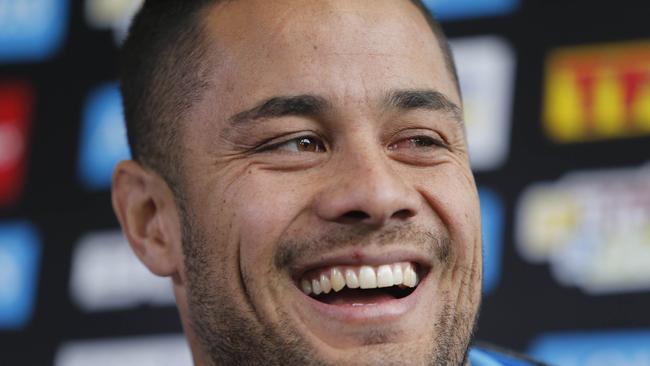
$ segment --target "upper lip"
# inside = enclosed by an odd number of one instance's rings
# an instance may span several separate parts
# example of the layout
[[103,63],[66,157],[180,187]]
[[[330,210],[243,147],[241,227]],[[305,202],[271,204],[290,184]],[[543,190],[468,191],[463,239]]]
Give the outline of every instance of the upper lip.
[[404,248],[380,250],[372,250],[365,248],[356,248],[352,247],[341,251],[320,255],[315,259],[301,263],[293,267],[291,271],[291,275],[294,281],[299,281],[302,276],[307,272],[314,269],[334,266],[357,265],[369,265],[374,266],[399,262],[410,262],[418,264],[422,268],[428,268],[432,266],[433,258],[420,251]]

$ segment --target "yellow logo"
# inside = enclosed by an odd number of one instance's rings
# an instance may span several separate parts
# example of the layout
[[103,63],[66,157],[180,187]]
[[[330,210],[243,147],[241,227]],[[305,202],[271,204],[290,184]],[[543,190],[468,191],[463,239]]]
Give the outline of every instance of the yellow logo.
[[609,45],[576,47],[556,50],[549,56],[546,67],[543,123],[546,132],[551,139],[557,142],[566,143],[650,135],[650,41],[642,41]]

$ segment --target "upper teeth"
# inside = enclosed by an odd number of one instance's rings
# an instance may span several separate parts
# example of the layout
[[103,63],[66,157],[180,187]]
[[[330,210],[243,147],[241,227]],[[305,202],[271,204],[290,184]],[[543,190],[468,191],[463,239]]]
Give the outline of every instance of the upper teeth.
[[342,287],[367,289],[387,287],[397,285],[401,285],[409,287],[415,287],[419,281],[418,275],[412,263],[406,262],[387,264],[376,266],[362,265],[364,266],[336,266],[303,276],[300,282],[301,290],[308,295],[312,294],[317,295],[324,293],[328,293],[332,290],[337,292],[344,288]]

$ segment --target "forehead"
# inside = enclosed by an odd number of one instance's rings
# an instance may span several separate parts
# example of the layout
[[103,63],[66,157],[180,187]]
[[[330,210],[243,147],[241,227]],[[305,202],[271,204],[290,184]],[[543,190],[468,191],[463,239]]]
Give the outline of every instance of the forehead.
[[220,99],[226,107],[246,107],[246,101],[267,98],[271,96],[307,93],[322,95],[336,102],[367,101],[392,89],[436,89],[460,105],[456,91],[437,40],[419,10],[409,0],[273,0],[240,0],[222,3],[210,9],[204,19],[210,43],[217,65],[213,76]]

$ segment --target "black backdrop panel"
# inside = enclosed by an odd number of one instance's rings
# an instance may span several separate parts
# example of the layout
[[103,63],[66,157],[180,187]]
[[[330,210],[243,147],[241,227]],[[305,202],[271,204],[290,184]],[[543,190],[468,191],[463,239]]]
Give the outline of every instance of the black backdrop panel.
[[[532,354],[558,365],[649,365],[650,361],[650,167],[650,35],[648,1],[511,1],[433,1],[425,2],[440,13],[459,65],[474,171],[480,189],[485,239],[485,296],[476,338]],[[181,364],[190,362],[167,282],[149,275],[130,254],[111,209],[109,188],[110,170],[116,159],[127,157],[116,80],[116,56],[129,17],[139,2],[39,0],[23,1],[0,0],[0,365]]]

